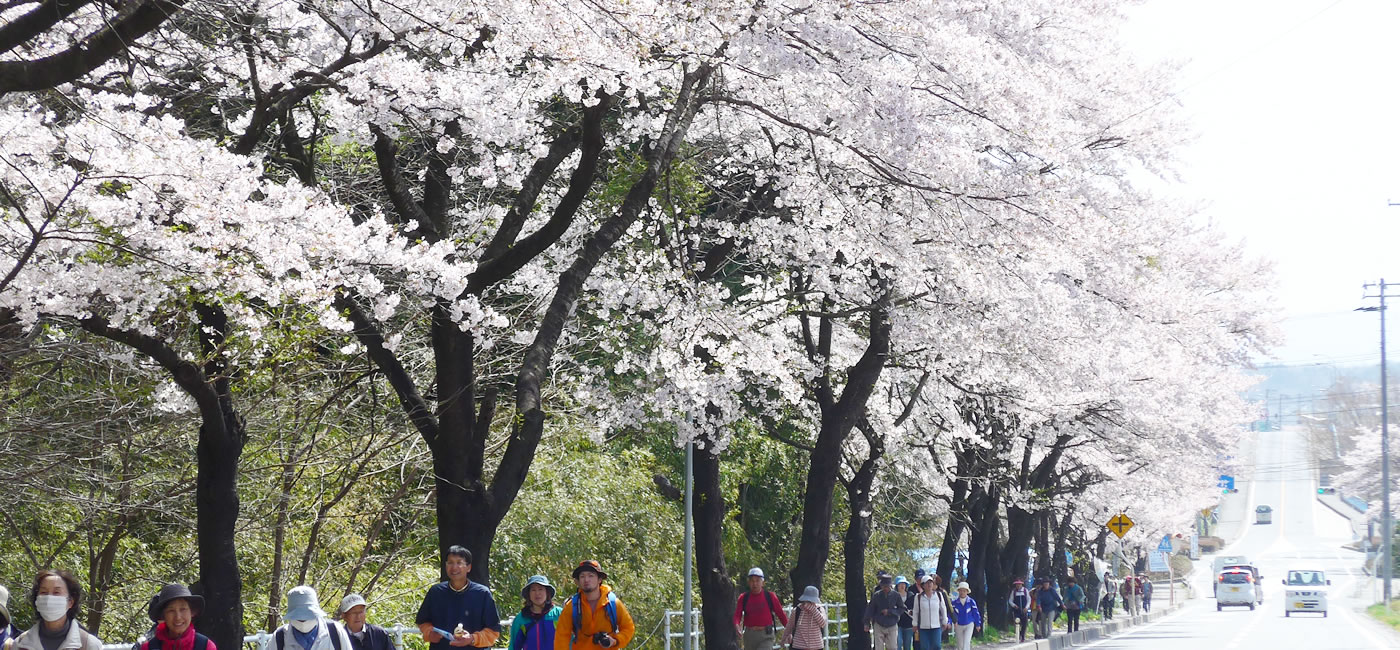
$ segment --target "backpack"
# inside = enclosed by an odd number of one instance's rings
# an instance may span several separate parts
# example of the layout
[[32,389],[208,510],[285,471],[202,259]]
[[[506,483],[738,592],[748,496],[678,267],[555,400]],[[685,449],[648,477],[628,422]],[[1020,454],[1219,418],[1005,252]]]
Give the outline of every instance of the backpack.
[[[209,650],[210,639],[206,636],[196,632],[194,640],[193,650]],[[163,642],[158,636],[152,636],[147,642],[148,646],[148,650],[161,650]]]
[[[769,607],[772,623],[768,626],[771,631],[779,619],[774,603],[776,596],[771,592],[764,590],[763,595]],[[747,591],[739,597],[739,609],[746,614],[746,599],[751,593]]]
[[[333,622],[327,622],[326,627],[329,634],[333,650],[342,650],[341,645],[340,638],[338,633],[339,625]],[[286,628],[282,627],[275,631],[275,640],[276,650],[285,650],[285,640]],[[196,650],[200,650],[197,646]],[[153,648],[150,650],[157,650]],[[309,648],[303,650],[310,650]]]
[[[573,635],[570,642],[576,641],[581,630],[582,623],[581,619],[582,605],[581,594],[575,593],[571,598]],[[611,623],[613,633],[618,634],[617,600],[615,594],[610,591],[604,608]]]

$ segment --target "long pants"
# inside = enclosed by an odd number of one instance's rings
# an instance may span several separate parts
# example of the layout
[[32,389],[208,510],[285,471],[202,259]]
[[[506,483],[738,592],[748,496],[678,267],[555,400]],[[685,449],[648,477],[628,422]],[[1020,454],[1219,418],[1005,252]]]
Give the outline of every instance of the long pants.
[[1040,639],[1048,638],[1052,629],[1053,611],[1039,610],[1035,614],[1035,638]]
[[774,628],[766,627],[745,627],[743,635],[743,646],[744,650],[773,650],[775,643],[775,635]]
[[898,627],[896,625],[884,626],[877,623],[872,624],[873,650],[897,650]]
[[920,628],[918,634],[918,650],[941,650],[942,644],[942,629],[938,628],[928,629]]
[[1067,632],[1073,632],[1079,630],[1080,609],[1066,609],[1067,623]]
[[901,626],[898,630],[898,642],[900,650],[913,650],[913,641],[914,631],[912,627],[906,628]]
[[955,638],[957,645],[957,650],[971,650],[972,646],[972,638],[975,627],[974,623],[960,624],[955,625]]
[[1102,617],[1106,619],[1112,619],[1115,600],[1114,596],[1110,594],[1105,596],[1101,601],[1100,606],[1100,612]]
[[1143,598],[1142,602],[1143,612],[1150,612],[1151,604],[1151,597],[1146,595]]

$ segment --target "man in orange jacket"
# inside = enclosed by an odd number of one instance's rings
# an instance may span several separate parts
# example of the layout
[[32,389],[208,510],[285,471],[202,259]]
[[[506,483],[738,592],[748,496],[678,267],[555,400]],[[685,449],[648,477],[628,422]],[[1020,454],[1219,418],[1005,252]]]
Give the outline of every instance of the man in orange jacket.
[[621,650],[627,646],[636,634],[634,623],[622,602],[603,581],[608,577],[596,560],[588,560],[580,563],[573,573],[573,577],[578,587],[578,592],[563,604],[561,613],[555,627],[554,650]]

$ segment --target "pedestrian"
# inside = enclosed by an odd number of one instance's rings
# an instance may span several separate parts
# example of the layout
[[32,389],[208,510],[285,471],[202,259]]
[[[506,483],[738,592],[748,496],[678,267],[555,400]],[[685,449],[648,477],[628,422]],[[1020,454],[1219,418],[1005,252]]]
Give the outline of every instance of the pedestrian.
[[898,629],[898,640],[899,650],[912,650],[914,633],[911,610],[916,593],[910,586],[908,579],[904,576],[897,576],[895,580],[895,590],[900,596],[903,602],[899,619],[897,623]]
[[1134,601],[1133,606],[1135,616],[1139,616],[1143,614],[1143,587],[1144,579],[1140,576],[1135,576],[1133,582],[1133,597]]
[[878,587],[867,605],[864,617],[864,630],[873,635],[873,650],[896,650],[898,631],[897,624],[905,602],[893,588],[893,576],[881,570],[877,575]]
[[513,619],[510,630],[509,650],[554,650],[557,630],[557,622],[562,612],[562,608],[553,602],[557,591],[545,575],[533,575],[527,582],[521,592],[523,603],[521,611]]
[[1075,577],[1071,576],[1066,579],[1067,584],[1063,598],[1067,620],[1066,631],[1070,633],[1078,631],[1081,611],[1085,607],[1086,597],[1084,590],[1078,583]]
[[[951,597],[948,592],[948,590],[943,588],[941,582],[941,577],[936,574],[930,574],[934,581],[935,591],[944,603],[944,607],[946,611],[950,612],[950,619],[952,610],[951,601]],[[952,628],[951,624],[942,631],[942,642],[946,644],[951,641]]]
[[635,634],[635,625],[625,606],[610,586],[604,583],[607,575],[596,560],[587,560],[580,563],[572,573],[579,591],[567,601],[556,624],[555,650],[596,650],[609,649],[620,650],[629,644]]
[[748,590],[737,599],[734,615],[734,623],[737,631],[743,642],[743,650],[771,650],[778,639],[777,629],[787,627],[787,616],[777,595],[765,589],[765,575],[761,568],[755,567],[750,569],[747,575]]
[[1033,606],[1035,617],[1035,639],[1048,639],[1053,631],[1053,621],[1063,604],[1061,597],[1052,585],[1051,579],[1047,576],[1040,579],[1039,585],[1033,595]]
[[956,639],[958,650],[971,650],[973,634],[981,630],[983,623],[982,615],[975,601],[970,595],[970,586],[965,582],[960,582],[957,586],[958,596],[952,600],[953,619],[955,626],[954,638]]
[[1115,580],[1111,571],[1105,571],[1103,578],[1101,589],[1103,596],[1100,601],[1100,615],[1106,620],[1111,620],[1113,617],[1113,610],[1117,593],[1117,581]]
[[1126,615],[1130,617],[1135,616],[1134,590],[1134,584],[1135,578],[1131,573],[1125,575],[1121,582],[1119,592],[1122,597],[1123,603],[1123,610]]
[[351,642],[344,628],[328,618],[326,612],[320,607],[317,592],[311,586],[299,585],[288,591],[286,598],[287,608],[283,618],[287,622],[272,633],[274,642],[266,650],[351,650]]
[[429,588],[416,615],[415,622],[425,640],[429,641],[431,650],[448,650],[452,647],[469,646],[483,648],[494,646],[501,633],[500,617],[491,590],[485,585],[469,580],[473,557],[471,551],[459,545],[452,545],[447,550],[444,565],[444,571],[448,579]]
[[10,650],[15,640],[19,635],[18,629],[13,625],[10,613],[8,608],[9,592],[4,586],[0,586],[0,650]]
[[918,650],[941,650],[944,631],[951,628],[952,620],[951,608],[945,605],[945,601],[937,592],[937,583],[934,576],[927,575],[922,578],[921,591],[916,594],[911,607],[911,623],[914,639],[918,644]]
[[148,605],[148,617],[156,623],[154,633],[140,645],[140,650],[216,650],[215,644],[206,636],[197,632],[191,621],[203,611],[204,599],[200,596],[192,593],[187,586],[179,584],[169,584],[164,586]]
[[1146,574],[1141,574],[1140,580],[1142,595],[1142,608],[1144,612],[1150,612],[1153,587],[1152,583]]
[[823,650],[825,642],[824,638],[827,624],[826,611],[820,600],[818,588],[814,586],[806,586],[784,630],[781,643],[788,646],[793,650]]
[[83,628],[77,620],[82,598],[82,588],[75,576],[66,570],[43,569],[36,574],[30,593],[30,602],[39,617],[34,626],[20,634],[14,641],[11,647],[15,650],[102,650],[103,642]]
[[1018,578],[1013,581],[1007,603],[1012,618],[1017,628],[1019,641],[1025,641],[1027,626],[1029,621],[1032,604],[1031,594],[1024,585],[1024,581]]
[[357,593],[351,593],[342,598],[336,610],[336,614],[348,636],[353,650],[394,650],[394,645],[386,630],[379,626],[367,622],[367,603],[363,596]]

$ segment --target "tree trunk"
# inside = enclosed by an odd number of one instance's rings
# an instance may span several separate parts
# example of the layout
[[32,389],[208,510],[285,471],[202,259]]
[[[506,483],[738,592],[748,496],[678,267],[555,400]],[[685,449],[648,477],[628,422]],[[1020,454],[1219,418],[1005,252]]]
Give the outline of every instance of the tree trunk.
[[999,492],[995,486],[990,486],[976,502],[973,511],[976,517],[972,525],[969,557],[968,580],[974,599],[983,606],[982,610],[987,624],[998,627],[1005,627],[1007,619],[1006,600],[1009,593],[1009,586],[1004,578],[1005,573],[997,560],[999,554]]
[[871,643],[870,636],[858,620],[863,614],[867,605],[867,585],[865,581],[865,561],[866,547],[872,530],[873,506],[871,493],[880,458],[883,454],[883,442],[868,432],[868,427],[863,426],[867,431],[867,438],[871,443],[867,457],[846,486],[849,509],[849,522],[844,538],[844,582],[848,616],[851,620],[847,650],[867,650]]
[[720,459],[709,447],[697,447],[694,451],[694,489],[692,511],[694,522],[695,568],[700,590],[704,636],[706,650],[737,650],[739,642],[733,622],[732,614],[736,596],[733,582],[728,575],[723,552],[723,537],[724,521],[727,510],[721,484]]

